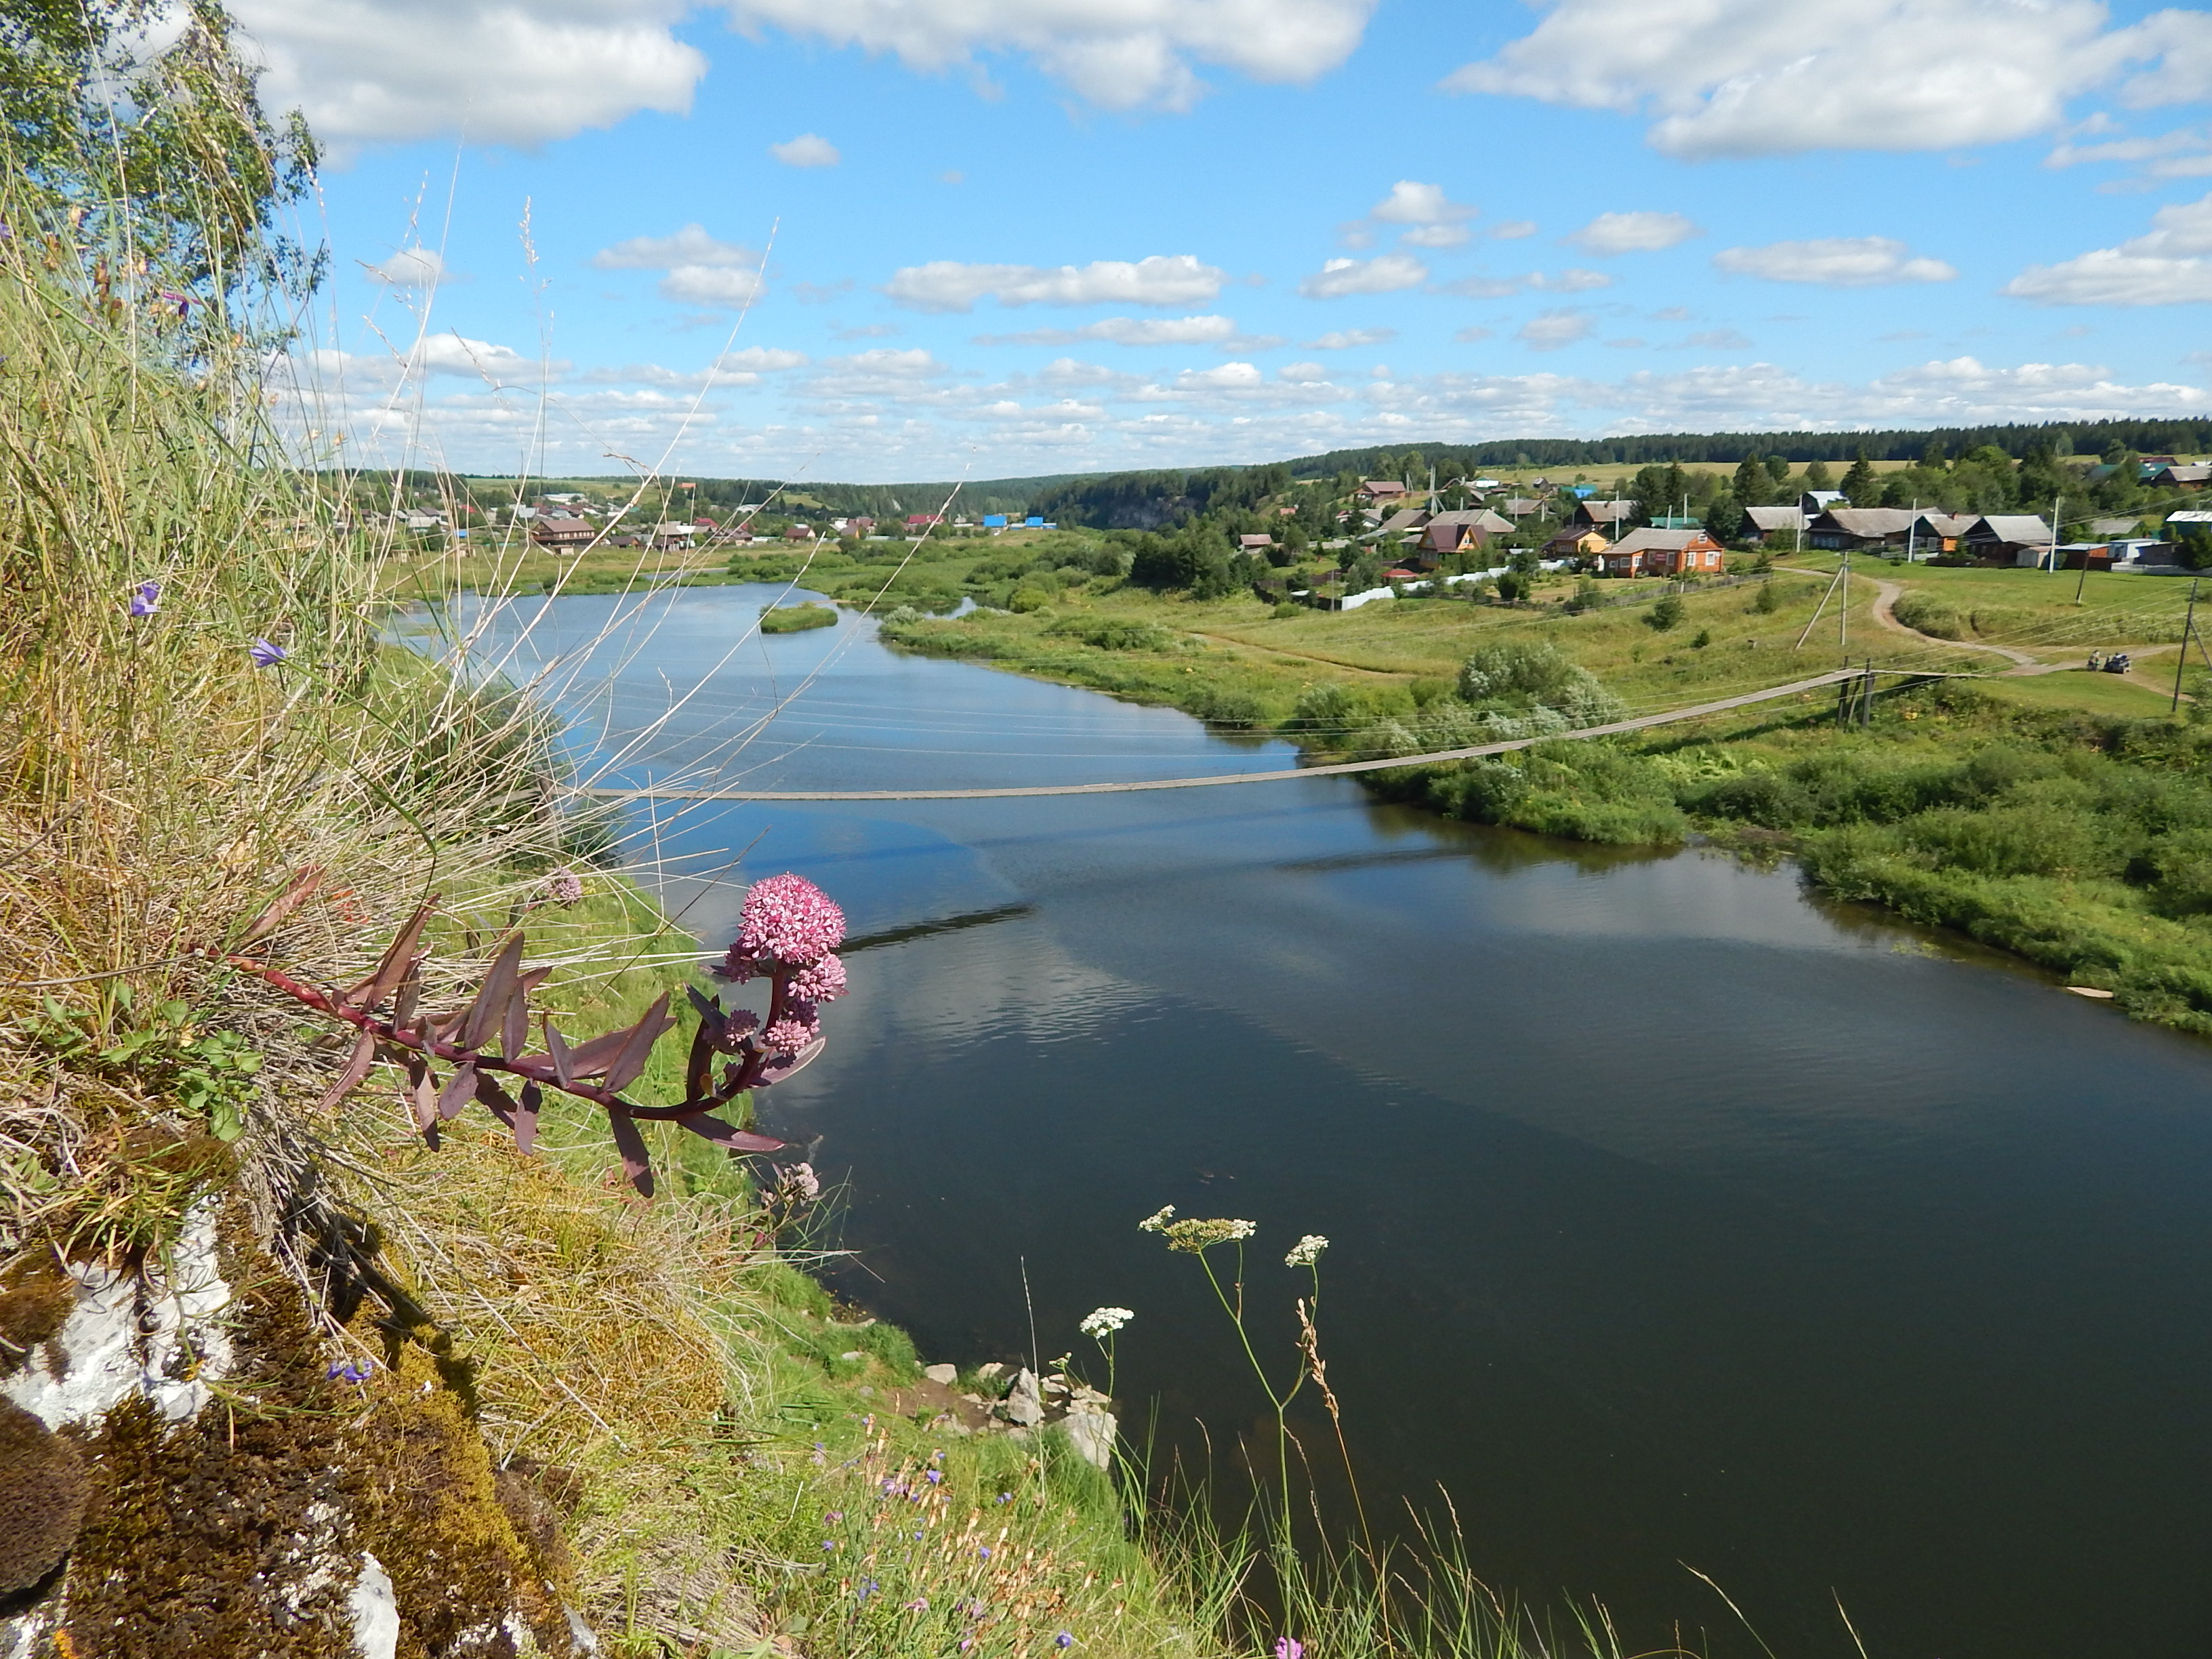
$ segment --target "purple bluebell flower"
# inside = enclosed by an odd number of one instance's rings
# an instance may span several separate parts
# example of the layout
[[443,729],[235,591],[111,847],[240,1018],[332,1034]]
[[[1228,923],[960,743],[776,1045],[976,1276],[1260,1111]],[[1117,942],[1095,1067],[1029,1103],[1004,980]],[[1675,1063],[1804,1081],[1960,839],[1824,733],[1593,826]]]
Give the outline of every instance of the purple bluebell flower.
[[159,609],[160,585],[157,581],[149,580],[137,585],[129,603],[129,614],[135,618],[154,614]]
[[1071,1632],[1062,1629],[1054,1638],[1055,1647],[1064,1650],[1074,1645],[1075,1638]]
[[991,1558],[992,1553],[990,1547],[987,1546],[979,1547],[978,1553],[980,1559],[987,1561]]
[[942,1472],[933,1468],[926,1471],[926,1479],[932,1486],[940,1484],[943,1479]]
[[879,1588],[878,1582],[871,1577],[863,1579],[856,1589],[856,1600],[863,1602]]
[[258,669],[271,667],[287,659],[289,654],[283,647],[264,638],[257,638],[249,650],[249,655],[254,666]]

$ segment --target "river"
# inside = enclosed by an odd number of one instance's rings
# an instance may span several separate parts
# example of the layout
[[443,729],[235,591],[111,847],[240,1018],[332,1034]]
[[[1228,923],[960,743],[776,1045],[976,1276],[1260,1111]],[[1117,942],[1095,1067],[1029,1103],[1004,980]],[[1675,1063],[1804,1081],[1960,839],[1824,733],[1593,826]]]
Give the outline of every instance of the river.
[[[1298,1276],[1279,1261],[1300,1234],[1324,1233],[1322,1342],[1370,1508],[1452,1503],[1482,1576],[1534,1603],[1601,1600],[1633,1651],[1683,1635],[1726,1656],[1757,1650],[1692,1566],[1720,1583],[1784,1659],[1853,1653],[1838,1599],[1875,1659],[2201,1656],[2212,1610],[2212,1046],[2130,1023],[2002,960],[1808,895],[1795,874],[1694,850],[1662,856],[1548,842],[1376,805],[1348,780],[1313,779],[1216,790],[1018,800],[640,808],[628,846],[691,928],[720,945],[746,879],[793,868],[830,891],[850,917],[852,995],[826,1010],[827,1054],[762,1101],[766,1127],[804,1141],[843,1193],[844,1286],[940,1358],[1018,1358],[1066,1352],[1091,1308],[1127,1306],[1117,1392],[1157,1413],[1164,1443],[1231,1445],[1263,1409],[1195,1267],[1135,1227],[1158,1207],[1255,1221],[1249,1289],[1262,1355],[1290,1370]],[[1183,715],[882,647],[866,622],[763,640],[746,629],[769,589],[723,588],[510,608],[486,641],[559,666],[547,683],[583,756],[611,781],[706,776],[748,787],[978,787],[1284,769],[1287,745],[1215,736]]]

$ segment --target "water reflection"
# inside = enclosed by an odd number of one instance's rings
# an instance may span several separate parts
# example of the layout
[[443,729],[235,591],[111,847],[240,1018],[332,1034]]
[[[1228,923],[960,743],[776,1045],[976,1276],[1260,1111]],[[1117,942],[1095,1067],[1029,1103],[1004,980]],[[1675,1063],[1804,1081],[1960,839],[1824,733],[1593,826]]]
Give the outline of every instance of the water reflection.
[[[1662,857],[1445,824],[1369,801],[1349,782],[1309,778],[1247,790],[1012,801],[747,805],[641,812],[632,843],[705,938],[726,933],[749,874],[797,867],[834,891],[864,941],[824,1058],[770,1098],[769,1116],[848,1179],[856,1291],[948,1358],[1026,1354],[1024,1269],[1048,1355],[1101,1303],[1139,1310],[1120,1347],[1126,1393],[1158,1401],[1164,1431],[1201,1418],[1224,1445],[1261,1411],[1195,1277],[1133,1225],[1163,1202],[1261,1224],[1251,1279],[1263,1335],[1288,1363],[1293,1276],[1273,1264],[1302,1231],[1332,1237],[1325,1337],[1370,1497],[1451,1495],[1486,1576],[1527,1595],[1600,1595],[1635,1647],[1711,1625],[1717,1652],[1750,1648],[1680,1562],[1714,1574],[1791,1658],[1852,1651],[1832,1611],[1836,1591],[1876,1656],[2197,1655],[2212,1609],[2212,1436],[2201,1396],[2212,1365],[2212,1121],[2207,1048],[2125,1023],[2021,971],[1997,972],[1864,912],[1808,901],[1793,875],[1702,854]],[[653,636],[605,600],[564,601],[539,623],[534,650],[553,659],[615,624],[628,651],[605,675],[581,659],[564,695],[612,742],[692,697],[628,774],[713,765],[784,787],[1082,781],[1286,765],[1281,744],[1225,745],[1186,719],[957,664],[892,657],[854,624],[761,642],[708,676],[760,596],[727,590],[672,598]],[[809,690],[739,755],[728,742],[811,673]]]

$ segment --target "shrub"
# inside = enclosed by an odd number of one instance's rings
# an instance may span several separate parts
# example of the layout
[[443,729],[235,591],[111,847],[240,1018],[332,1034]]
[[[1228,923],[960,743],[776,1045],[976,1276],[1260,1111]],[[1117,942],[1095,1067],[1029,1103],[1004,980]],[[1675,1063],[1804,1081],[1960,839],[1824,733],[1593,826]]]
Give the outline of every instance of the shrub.
[[1008,608],[1017,614],[1029,614],[1042,610],[1050,604],[1054,596],[1042,587],[1025,584],[1016,588],[1008,600]]
[[1066,617],[1047,627],[1047,635],[1074,637],[1096,648],[1118,651],[1165,650],[1173,646],[1173,637],[1168,631],[1152,624],[1133,619]]
[[1266,713],[1256,699],[1247,694],[1218,688],[1207,688],[1194,699],[1188,711],[1210,724],[1241,729],[1253,727],[1263,722]]
[[1779,610],[1779,600],[1771,577],[1760,583],[1750,609],[1758,614],[1771,614]]
[[2078,877],[2117,875],[2126,861],[2102,821],[2048,805],[1989,807],[1979,811],[1946,807],[1917,816],[1901,826],[1907,842],[1948,866],[1993,876],[2053,875]]
[[1932,636],[1948,640],[1963,640],[1968,632],[1966,618],[1948,602],[1935,595],[1909,590],[1897,600],[1892,610],[1896,619],[1906,627]]
[[809,603],[796,606],[779,607],[764,611],[761,618],[760,629],[763,634],[783,634],[802,631],[834,625],[836,620],[836,612],[830,607]]
[[1657,631],[1670,630],[1680,623],[1686,614],[1686,606],[1678,594],[1670,592],[1662,597],[1643,619],[1647,626]]
[[1306,687],[1300,694],[1284,727],[1285,731],[1339,735],[1349,730],[1362,713],[1360,704],[1344,686],[1333,683]]

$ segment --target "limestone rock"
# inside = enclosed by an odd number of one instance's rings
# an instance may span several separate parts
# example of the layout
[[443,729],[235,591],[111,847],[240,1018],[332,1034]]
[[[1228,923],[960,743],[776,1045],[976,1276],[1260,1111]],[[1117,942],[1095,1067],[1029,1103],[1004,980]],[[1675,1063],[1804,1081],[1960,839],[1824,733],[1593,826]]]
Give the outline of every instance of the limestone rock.
[[949,1387],[957,1380],[957,1367],[951,1364],[939,1364],[924,1367],[923,1376],[932,1382]]
[[1044,1409],[1038,1377],[1025,1366],[1018,1371],[1009,1394],[1000,1407],[1000,1413],[1010,1422],[1021,1428],[1034,1428],[1043,1421]]
[[362,1571],[349,1600],[354,1652],[357,1659],[393,1659],[402,1632],[393,1583],[374,1555],[364,1552],[362,1557]]
[[1070,1411],[1061,1425],[1071,1447],[1085,1461],[1102,1470],[1109,1469],[1118,1425],[1114,1414],[1089,1405],[1079,1405]]

